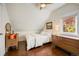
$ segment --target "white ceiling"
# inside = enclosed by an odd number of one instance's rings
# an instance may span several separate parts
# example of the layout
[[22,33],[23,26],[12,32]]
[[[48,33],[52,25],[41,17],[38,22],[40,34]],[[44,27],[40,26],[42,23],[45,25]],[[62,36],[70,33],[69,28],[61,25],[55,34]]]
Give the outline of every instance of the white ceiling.
[[43,26],[45,24],[46,20],[48,20],[51,13],[52,12],[57,9],[64,5],[65,4],[56,3],[58,4],[49,4],[46,8],[41,10],[37,7],[36,8],[35,4],[31,3],[33,4],[30,4],[26,3],[28,4],[22,3],[24,4],[19,3],[17,4],[13,4],[9,3],[11,4],[6,4],[7,10],[11,21],[14,26],[15,30],[18,31],[36,31],[40,30]]

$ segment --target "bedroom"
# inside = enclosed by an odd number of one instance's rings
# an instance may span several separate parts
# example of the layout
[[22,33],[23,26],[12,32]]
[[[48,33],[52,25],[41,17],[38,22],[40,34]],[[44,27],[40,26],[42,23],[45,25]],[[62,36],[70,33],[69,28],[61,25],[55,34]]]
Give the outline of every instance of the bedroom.
[[[18,3],[20,4],[16,3],[5,3],[0,4],[0,14],[1,12],[0,17],[0,40],[1,38],[0,43],[1,43],[0,48],[0,55],[4,55],[8,56],[12,55],[13,57],[13,55],[18,56],[27,56],[25,55],[30,56],[53,56],[57,55],[55,56],[63,55],[61,56],[70,55],[79,55],[79,49],[78,49],[79,47],[75,44],[78,44],[78,40],[76,43],[76,40],[72,40],[72,41],[70,39],[79,39],[78,34],[79,34],[78,29],[78,20],[75,21],[75,30],[66,32],[68,30],[63,31],[62,29],[64,28],[63,25],[63,18],[68,17],[69,17],[69,16],[73,18],[78,19],[79,11],[79,4],[75,4],[74,2],[74,4],[70,3],[69,4],[63,3],[46,4],[46,7],[44,8],[40,8],[40,5],[31,3]],[[63,44],[59,43],[61,41],[57,40],[57,41],[53,39],[59,39],[61,37],[67,37],[64,39],[68,38],[67,40],[69,39],[70,41],[66,41],[69,42],[71,41],[73,46],[73,47],[68,46],[64,48],[65,44],[64,46],[59,46]],[[74,46],[76,45],[77,49],[74,49]],[[66,43],[68,44],[69,44],[71,43]],[[69,47],[70,49],[70,50],[68,49]],[[55,37],[58,36],[57,38]],[[57,47],[54,46],[56,45]],[[74,50],[71,49],[73,48]],[[50,41],[49,39],[50,37]],[[65,43],[67,42],[63,42]],[[10,47],[10,51],[9,49]],[[14,35],[11,35],[12,34]],[[54,43],[55,42],[57,43]],[[70,51],[71,50],[73,51]],[[73,52],[74,51],[76,52]]]

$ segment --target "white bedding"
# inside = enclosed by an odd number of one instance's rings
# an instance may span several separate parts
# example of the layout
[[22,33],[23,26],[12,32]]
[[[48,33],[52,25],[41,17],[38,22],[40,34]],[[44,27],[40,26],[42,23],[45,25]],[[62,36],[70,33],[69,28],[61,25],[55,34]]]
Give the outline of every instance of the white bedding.
[[28,32],[26,36],[27,46],[27,50],[32,49],[30,48],[41,46],[45,43],[49,42],[51,37],[51,35],[43,33],[39,34],[29,33]]
[[49,42],[49,37],[47,36],[42,35],[38,34],[35,35],[36,41],[36,46],[35,47],[43,45],[45,43]]
[[35,45],[35,37],[28,33],[26,36],[27,46],[27,50],[28,50],[34,47]]

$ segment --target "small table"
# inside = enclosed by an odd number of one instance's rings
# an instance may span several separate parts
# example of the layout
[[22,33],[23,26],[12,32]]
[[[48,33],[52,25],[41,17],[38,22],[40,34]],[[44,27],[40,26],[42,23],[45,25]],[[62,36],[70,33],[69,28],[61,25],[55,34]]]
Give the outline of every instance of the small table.
[[[5,37],[6,35],[5,39],[6,38],[5,42],[6,40],[6,47],[8,50],[9,47],[16,46],[16,49],[18,49],[18,34],[16,33],[17,34],[12,34],[6,33]],[[13,39],[13,36],[17,36],[15,37]]]

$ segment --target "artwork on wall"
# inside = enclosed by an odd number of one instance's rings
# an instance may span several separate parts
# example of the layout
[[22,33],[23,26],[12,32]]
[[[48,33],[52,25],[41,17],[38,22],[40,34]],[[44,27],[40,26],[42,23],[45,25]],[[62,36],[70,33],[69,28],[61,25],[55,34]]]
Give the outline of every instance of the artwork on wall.
[[63,31],[66,32],[75,33],[76,29],[76,24],[75,26],[76,21],[75,16],[67,16],[69,17],[65,17],[63,21]]
[[46,29],[52,29],[52,22],[47,22],[46,25]]

